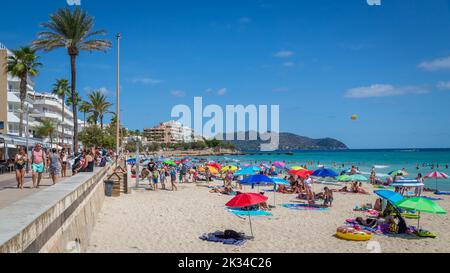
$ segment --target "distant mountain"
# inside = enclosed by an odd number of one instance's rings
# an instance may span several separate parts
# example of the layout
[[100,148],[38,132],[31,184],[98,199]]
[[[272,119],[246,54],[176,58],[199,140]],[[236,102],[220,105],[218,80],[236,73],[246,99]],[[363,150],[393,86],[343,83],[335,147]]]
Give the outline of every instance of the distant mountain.
[[[345,144],[338,140],[332,138],[314,139],[290,133],[279,133],[279,150],[284,150],[288,151],[293,150],[345,150],[349,149]],[[267,143],[258,138],[258,140],[246,140],[240,141],[236,140],[232,141],[224,141],[230,143],[234,145],[237,149],[243,151],[260,150],[261,144],[263,143]],[[246,138],[244,139],[249,139],[249,132],[246,132]],[[237,134],[235,134],[233,139],[237,139]]]

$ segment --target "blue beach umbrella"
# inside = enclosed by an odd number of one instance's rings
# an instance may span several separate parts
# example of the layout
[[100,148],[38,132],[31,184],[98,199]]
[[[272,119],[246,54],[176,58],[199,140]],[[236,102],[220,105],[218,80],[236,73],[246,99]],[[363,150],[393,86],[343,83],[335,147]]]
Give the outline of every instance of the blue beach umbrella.
[[274,184],[274,182],[270,177],[263,175],[252,175],[240,181],[241,184],[245,185],[264,184]]
[[256,172],[252,169],[250,168],[247,168],[239,170],[234,173],[234,176],[239,176],[254,175],[255,173]]
[[389,201],[394,204],[401,201],[405,199],[402,195],[393,191],[387,190],[377,190],[373,192],[378,195],[380,197]]
[[282,178],[277,177],[273,177],[272,179],[275,184],[278,185],[283,185],[290,186],[290,183],[286,180]]
[[339,175],[334,170],[322,168],[315,171],[312,175],[312,176],[319,177],[338,177]]

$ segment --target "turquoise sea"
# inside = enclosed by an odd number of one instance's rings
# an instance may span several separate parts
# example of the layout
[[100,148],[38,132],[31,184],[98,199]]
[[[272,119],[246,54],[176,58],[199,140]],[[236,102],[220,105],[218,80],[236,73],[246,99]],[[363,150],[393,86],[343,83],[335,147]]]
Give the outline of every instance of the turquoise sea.
[[[229,156],[225,157],[225,161],[245,163],[285,161],[288,166],[307,165],[311,169],[316,169],[320,164],[328,168],[332,168],[339,172],[343,169],[347,169],[354,165],[359,167],[360,171],[368,176],[372,167],[376,167],[377,173],[382,179],[387,173],[405,168],[410,174],[409,178],[416,178],[418,173],[425,175],[436,170],[450,175],[450,169],[446,168],[446,164],[450,165],[450,149],[388,149],[384,150],[356,150],[334,151],[295,151],[293,155],[262,154],[252,155]],[[450,191],[450,180],[438,180],[438,186],[440,190]],[[435,180],[427,180],[425,183],[427,187],[435,188]],[[209,159],[217,161],[224,161],[224,157],[210,157]],[[419,169],[415,169],[418,163]]]

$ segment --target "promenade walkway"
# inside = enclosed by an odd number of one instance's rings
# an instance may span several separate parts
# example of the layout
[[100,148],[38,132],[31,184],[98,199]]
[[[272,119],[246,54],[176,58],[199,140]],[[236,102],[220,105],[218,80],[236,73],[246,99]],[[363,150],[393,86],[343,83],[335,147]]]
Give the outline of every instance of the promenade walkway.
[[[32,182],[31,173],[25,176],[25,185],[23,190],[17,189],[17,185],[14,172],[10,174],[6,174],[0,175],[0,209],[4,208],[13,203],[36,193],[53,185],[52,180],[45,175],[44,175],[40,185],[40,189],[32,189]],[[59,179],[58,183],[64,182],[64,179]],[[69,172],[68,175],[72,175]]]

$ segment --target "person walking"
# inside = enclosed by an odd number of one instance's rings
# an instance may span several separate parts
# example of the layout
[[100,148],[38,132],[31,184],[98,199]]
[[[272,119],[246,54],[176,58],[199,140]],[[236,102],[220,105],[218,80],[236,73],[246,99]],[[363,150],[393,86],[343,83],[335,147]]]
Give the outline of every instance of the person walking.
[[53,182],[53,184],[54,186],[57,182],[58,177],[60,173],[61,165],[62,167],[62,162],[59,154],[56,148],[53,148],[49,156],[49,172]]
[[25,148],[21,147],[18,154],[16,154],[14,161],[15,165],[17,188],[22,189],[23,189],[24,185],[24,178],[28,161],[28,156],[26,153]]
[[171,167],[170,171],[171,183],[172,187],[172,191],[176,191],[178,190],[176,184],[176,169],[173,167]]
[[61,175],[62,177],[66,177],[67,175],[66,173],[68,165],[68,154],[65,147],[61,151],[60,155],[61,163]]
[[35,147],[32,152],[31,164],[32,168],[32,172],[33,188],[38,188],[40,187],[40,183],[42,179],[42,174],[44,173],[46,166],[46,156],[44,151],[42,148],[41,144],[37,143]]

